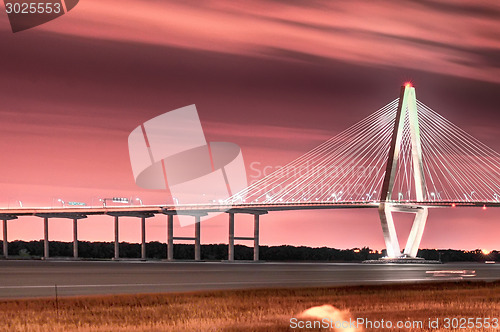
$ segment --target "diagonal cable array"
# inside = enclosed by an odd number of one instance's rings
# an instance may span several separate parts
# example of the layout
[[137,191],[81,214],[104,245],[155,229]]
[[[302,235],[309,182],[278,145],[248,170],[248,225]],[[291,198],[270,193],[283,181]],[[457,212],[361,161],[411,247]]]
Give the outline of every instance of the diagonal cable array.
[[[271,174],[257,181],[226,200],[227,203],[290,203],[313,202],[358,202],[379,201],[381,187],[383,182],[399,99],[396,99],[374,113]],[[417,107],[425,182],[424,201],[467,201],[496,202],[500,201],[500,155],[422,103],[417,100]],[[416,201],[409,116],[407,111],[391,200],[396,201]]]
[[417,100],[417,105],[421,134],[423,161],[426,179],[426,195],[428,201],[463,201],[498,202],[500,198],[500,154],[490,148],[422,103]]
[[227,202],[234,203],[244,202],[249,203],[308,202],[364,201],[377,199],[378,191],[382,184],[395,115],[398,104],[398,98],[371,115],[335,136],[288,164],[229,198]]

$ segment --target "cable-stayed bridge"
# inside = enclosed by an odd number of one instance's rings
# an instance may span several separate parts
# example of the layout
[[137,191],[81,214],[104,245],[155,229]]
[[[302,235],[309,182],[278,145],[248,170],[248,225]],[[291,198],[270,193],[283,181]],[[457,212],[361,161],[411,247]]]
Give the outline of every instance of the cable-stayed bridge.
[[[42,208],[0,209],[0,219],[4,219],[4,253],[7,253],[7,220],[16,219],[21,216],[37,216],[44,219],[45,258],[49,258],[48,227],[48,218],[65,218],[74,220],[74,256],[78,258],[77,221],[91,215],[110,215],[115,217],[115,258],[119,259],[118,232],[120,217],[141,217],[142,257],[146,259],[145,244],[145,220],[157,214],[167,214],[167,258],[173,260],[173,240],[193,240],[195,244],[195,259],[200,260],[200,247],[201,218],[213,212],[227,212],[229,216],[229,260],[234,260],[234,240],[254,240],[254,259],[258,261],[259,233],[259,216],[274,211],[349,208],[378,208],[388,257],[416,257],[430,208],[463,206],[500,207],[500,155],[496,152],[418,100],[413,86],[407,84],[401,88],[399,97],[359,122],[271,174],[256,182],[225,200],[208,204],[102,207]],[[393,219],[392,212],[415,213],[415,219],[403,253],[400,248]],[[173,237],[173,216],[177,215],[192,215],[195,219],[195,237]],[[254,214],[254,237],[234,237],[234,220],[237,213]]]

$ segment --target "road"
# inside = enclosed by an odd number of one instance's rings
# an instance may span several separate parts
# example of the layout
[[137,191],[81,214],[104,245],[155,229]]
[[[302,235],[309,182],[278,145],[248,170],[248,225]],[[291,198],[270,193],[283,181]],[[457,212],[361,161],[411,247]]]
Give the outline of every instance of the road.
[[229,263],[225,262],[160,262],[124,261],[9,261],[2,260],[0,264],[0,298],[53,297],[56,284],[59,296],[136,293],[177,292],[207,290],[278,287],[300,287],[373,284],[449,280],[500,280],[500,264],[469,263],[386,265],[378,265],[350,263],[264,263],[242,262]]

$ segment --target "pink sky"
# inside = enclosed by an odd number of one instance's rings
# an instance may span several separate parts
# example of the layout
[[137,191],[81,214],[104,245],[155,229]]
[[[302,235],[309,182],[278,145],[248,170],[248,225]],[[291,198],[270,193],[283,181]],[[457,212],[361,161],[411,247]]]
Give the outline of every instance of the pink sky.
[[[500,5],[493,2],[459,1],[390,2],[256,1],[249,3],[222,1],[192,1],[84,0],[68,14],[37,28],[12,35],[5,13],[0,14],[1,67],[0,72],[0,148],[2,152],[0,205],[5,207],[21,200],[25,206],[55,205],[57,198],[91,203],[100,197],[113,196],[139,197],[147,204],[160,203],[170,200],[165,193],[143,190],[135,185],[129,162],[127,136],[137,125],[159,114],[196,103],[208,141],[229,141],[241,146],[246,164],[259,163],[263,167],[284,165],[397,97],[400,83],[410,79],[416,83],[418,98],[499,152],[497,123],[500,119],[497,103],[500,79]],[[262,217],[261,244],[285,244],[349,248],[367,245],[381,250],[384,246],[377,211],[337,211],[279,212]],[[497,209],[431,210],[422,248],[499,248],[500,227]],[[112,217],[92,217],[81,222],[80,239],[110,241],[114,238]],[[24,218],[10,223],[10,239],[41,239],[42,220],[35,218]],[[202,243],[227,243],[227,217],[221,216],[203,223]],[[158,216],[148,223],[147,241],[165,241],[165,217]],[[139,220],[124,218],[120,234],[123,241],[139,242]],[[71,223],[65,220],[52,220],[51,240],[71,240]],[[250,217],[237,215],[238,235],[249,235],[251,230]],[[408,232],[410,222],[404,216],[399,225]],[[178,235],[191,234],[191,228],[178,229]]]

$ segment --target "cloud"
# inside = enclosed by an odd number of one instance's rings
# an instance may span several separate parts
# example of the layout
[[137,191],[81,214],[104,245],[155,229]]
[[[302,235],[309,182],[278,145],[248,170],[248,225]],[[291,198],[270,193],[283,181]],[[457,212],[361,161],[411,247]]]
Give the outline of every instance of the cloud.
[[281,126],[263,125],[253,125],[251,131],[246,124],[242,124],[215,122],[208,122],[203,124],[203,127],[207,129],[207,135],[212,135],[218,137],[227,137],[227,139],[239,139],[237,138],[251,139],[252,141],[261,140],[267,141],[272,140],[278,140],[277,144],[283,144],[283,141],[289,141],[291,137],[297,140],[306,140],[310,142],[320,143],[334,136],[334,132],[328,132],[324,130],[309,128],[302,128]]
[[254,56],[265,56],[268,50],[280,50],[273,55],[287,58],[300,56],[300,60],[314,63],[319,59],[330,59],[375,66],[387,66],[419,70],[500,83],[500,68],[497,58],[500,47],[500,36],[498,22],[500,15],[500,5],[491,2],[455,1],[391,1],[385,0],[373,2],[357,1],[328,2],[324,1],[273,1],[255,1],[248,3],[220,1],[200,2],[185,1],[87,0],[66,17],[44,25],[40,29],[70,35],[160,45]]

